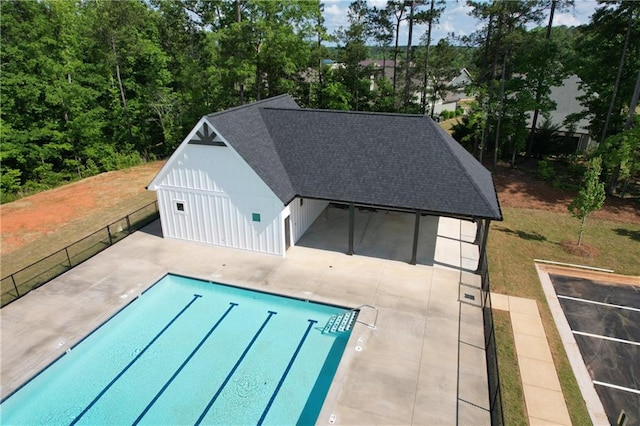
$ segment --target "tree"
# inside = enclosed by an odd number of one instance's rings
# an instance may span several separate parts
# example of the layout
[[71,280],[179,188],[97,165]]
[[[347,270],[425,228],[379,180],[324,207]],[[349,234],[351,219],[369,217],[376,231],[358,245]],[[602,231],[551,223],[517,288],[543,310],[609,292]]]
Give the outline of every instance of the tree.
[[398,65],[399,43],[400,25],[405,19],[406,5],[404,0],[388,0],[386,8],[388,12],[388,15],[394,17],[393,26],[394,24],[394,38],[393,63],[394,68],[392,81],[393,95],[395,98],[397,91],[397,77]]
[[335,74],[350,93],[351,109],[356,111],[368,109],[370,90],[370,77],[372,72],[371,67],[363,67],[360,63],[367,58],[368,50],[366,44],[371,35],[370,22],[368,18],[370,13],[364,0],[356,0],[350,4],[348,11],[348,20],[349,26],[345,28],[339,28],[336,35],[339,42],[339,57],[343,67],[336,69]]
[[624,182],[619,196],[624,197],[628,183],[633,178],[640,172],[640,119],[636,118],[634,126],[622,132],[607,138],[598,148],[598,154],[602,156],[604,165],[607,169],[616,171],[616,181],[620,180]]
[[546,28],[545,39],[544,54],[537,57],[537,60],[532,63],[536,65],[534,74],[538,76],[535,91],[535,107],[532,120],[531,131],[528,140],[526,156],[531,156],[533,148],[534,138],[538,120],[538,116],[541,110],[544,112],[544,108],[541,108],[544,94],[549,92],[549,84],[546,78],[548,68],[551,68],[552,62],[556,61],[559,49],[551,41],[553,22],[556,9],[561,11],[566,9],[574,4],[574,0],[551,0],[548,23]]
[[586,94],[580,99],[588,114],[592,116],[590,129],[592,134],[601,136],[614,135],[623,130],[628,108],[634,90],[637,72],[640,67],[640,31],[640,3],[627,1],[605,2],[594,13],[589,24],[580,28],[580,33],[575,46],[577,60],[573,68],[583,83],[582,87]]
[[582,183],[578,196],[567,206],[572,215],[581,221],[580,230],[577,245],[581,245],[585,224],[586,217],[594,211],[598,210],[603,206],[605,199],[604,183],[600,182],[600,176],[602,169],[601,165],[602,161],[602,157],[596,157],[589,161],[587,168],[583,177]]
[[430,49],[432,41],[431,37],[433,25],[438,23],[438,20],[445,8],[445,4],[444,0],[438,0],[436,5],[436,0],[430,0],[430,7],[428,12],[422,12],[422,21],[427,22],[427,30],[423,36],[424,44],[425,44],[423,65],[422,70],[423,75],[421,97],[421,114],[427,114],[427,93],[429,81],[429,65]]
[[493,138],[493,167],[496,167],[499,155],[506,156],[522,144],[523,127],[526,128],[525,111],[533,110],[534,102],[531,93],[536,93],[527,84],[527,80],[521,71],[516,71],[519,57],[527,52],[529,48],[527,37],[527,25],[539,23],[542,18],[544,4],[537,0],[497,1],[490,3],[468,0],[467,4],[472,8],[471,15],[486,23],[481,29],[465,39],[470,46],[477,46],[475,63],[478,68],[478,78],[476,84],[477,95],[481,95],[479,102],[486,110],[487,119],[486,123],[487,129],[483,133],[482,150],[489,145],[489,140]]

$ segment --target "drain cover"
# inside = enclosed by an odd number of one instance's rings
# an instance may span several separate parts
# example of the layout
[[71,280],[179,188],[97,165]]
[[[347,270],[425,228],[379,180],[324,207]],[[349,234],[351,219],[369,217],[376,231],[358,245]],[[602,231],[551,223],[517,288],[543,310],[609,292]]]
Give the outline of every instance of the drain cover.
[[471,294],[467,293],[465,293],[464,296],[465,299],[474,300],[475,300],[475,296]]

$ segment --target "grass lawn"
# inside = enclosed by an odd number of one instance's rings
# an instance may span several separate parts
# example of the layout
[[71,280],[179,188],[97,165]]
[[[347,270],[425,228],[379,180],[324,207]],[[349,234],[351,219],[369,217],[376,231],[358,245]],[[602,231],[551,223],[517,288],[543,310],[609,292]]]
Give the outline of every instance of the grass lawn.
[[[553,320],[535,269],[533,259],[543,259],[613,269],[617,274],[640,275],[640,224],[628,224],[587,218],[583,241],[598,250],[598,256],[584,258],[566,253],[560,245],[564,240],[577,241],[579,221],[568,214],[531,209],[503,208],[504,222],[493,222],[488,244],[489,266],[492,292],[534,299],[538,301],[538,305],[565,398],[573,425],[591,424],[587,410]],[[501,382],[511,384],[502,386],[505,413],[525,409],[508,406],[518,399],[523,389],[515,390],[512,384],[520,382],[517,363],[499,361]],[[506,333],[500,333],[498,343],[499,356],[513,347],[513,338]],[[523,412],[519,414],[509,413],[512,419],[527,415]],[[508,420],[505,424],[515,424]]]
[[[493,315],[498,354],[498,365],[503,408],[504,420],[506,425],[524,426],[528,425],[523,392],[518,367],[518,363],[515,348],[509,311],[493,310]],[[503,374],[506,370],[510,374]]]

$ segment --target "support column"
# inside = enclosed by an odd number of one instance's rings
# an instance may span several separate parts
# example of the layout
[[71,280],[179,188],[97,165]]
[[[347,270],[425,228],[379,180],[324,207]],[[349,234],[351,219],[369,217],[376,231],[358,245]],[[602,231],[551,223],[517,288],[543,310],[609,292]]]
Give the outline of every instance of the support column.
[[481,242],[479,249],[479,257],[478,264],[477,268],[475,272],[478,273],[483,273],[484,271],[482,269],[486,259],[486,247],[488,238],[488,234],[490,225],[490,220],[485,219],[481,221],[481,225],[483,228]]
[[410,264],[415,265],[416,263],[417,252],[419,235],[419,231],[421,216],[421,211],[417,209],[415,219],[414,234],[413,241],[412,256],[410,262]]
[[354,253],[354,230],[355,214],[355,210],[354,205],[353,203],[349,205],[349,231],[348,250],[347,254],[349,255],[353,255]]
[[472,221],[476,224],[476,233],[475,238],[473,244],[478,245],[480,245],[482,240],[482,230],[483,232],[482,225],[482,220],[477,218]]

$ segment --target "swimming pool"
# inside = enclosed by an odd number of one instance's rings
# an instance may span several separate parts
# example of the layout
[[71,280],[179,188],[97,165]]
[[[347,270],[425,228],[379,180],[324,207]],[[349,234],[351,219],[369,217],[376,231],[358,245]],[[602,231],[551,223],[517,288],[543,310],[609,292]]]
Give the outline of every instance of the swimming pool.
[[0,404],[0,421],[4,424],[312,424],[317,418],[345,348],[357,313],[343,308],[300,300],[169,274],[58,360]]

